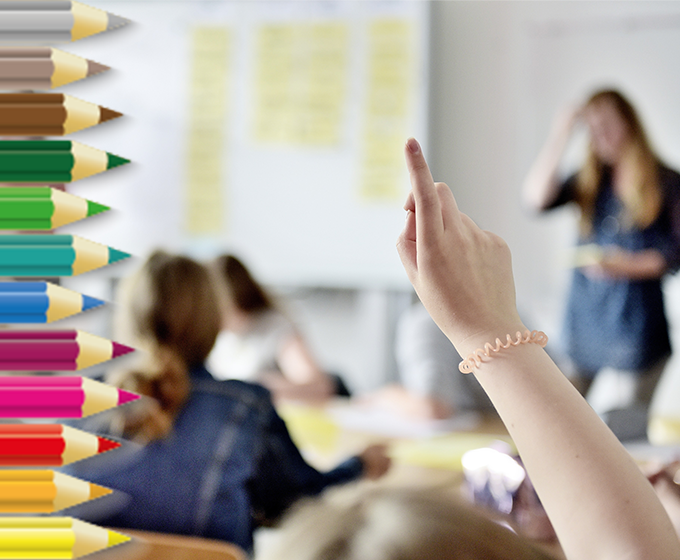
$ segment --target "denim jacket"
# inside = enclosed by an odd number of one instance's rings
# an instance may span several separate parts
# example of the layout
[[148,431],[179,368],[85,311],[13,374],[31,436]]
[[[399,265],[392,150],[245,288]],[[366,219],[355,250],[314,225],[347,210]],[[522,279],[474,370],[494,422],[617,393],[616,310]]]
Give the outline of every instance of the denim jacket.
[[275,520],[292,502],[303,496],[318,494],[328,486],[348,482],[362,475],[363,465],[358,457],[350,458],[330,472],[321,473],[307,464],[291,439],[284,422],[276,413],[267,390],[259,386],[234,380],[216,382],[203,366],[191,371],[192,387],[187,403],[177,417],[173,430],[167,437],[144,446],[126,444],[122,448],[76,464],[68,471],[89,481],[120,491],[107,512],[102,498],[98,513],[88,513],[87,507],[71,514],[106,526],[201,536],[233,542],[247,551],[252,551],[252,537],[257,519]]

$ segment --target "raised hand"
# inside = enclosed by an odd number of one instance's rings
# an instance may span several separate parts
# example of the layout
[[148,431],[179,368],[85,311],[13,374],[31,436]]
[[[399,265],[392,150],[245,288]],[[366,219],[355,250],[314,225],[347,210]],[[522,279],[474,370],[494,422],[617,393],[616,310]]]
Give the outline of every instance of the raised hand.
[[408,139],[405,152],[412,188],[405,205],[407,213],[406,223],[397,243],[397,248],[408,277],[431,316],[456,347],[461,355],[465,355],[484,342],[509,333],[526,330],[522,324],[516,309],[510,252],[506,243],[495,234],[482,230],[466,215],[459,211],[452,193],[446,184],[434,182],[420,146],[415,139]]

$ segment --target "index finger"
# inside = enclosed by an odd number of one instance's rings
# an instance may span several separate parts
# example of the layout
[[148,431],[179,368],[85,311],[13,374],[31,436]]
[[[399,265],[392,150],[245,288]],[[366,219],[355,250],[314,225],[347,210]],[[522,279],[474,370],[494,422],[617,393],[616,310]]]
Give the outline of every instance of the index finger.
[[416,222],[418,231],[426,231],[432,228],[437,232],[443,230],[443,225],[440,202],[436,192],[434,181],[419,144],[414,138],[409,138],[406,143],[405,155],[411,183],[413,196],[415,203]]

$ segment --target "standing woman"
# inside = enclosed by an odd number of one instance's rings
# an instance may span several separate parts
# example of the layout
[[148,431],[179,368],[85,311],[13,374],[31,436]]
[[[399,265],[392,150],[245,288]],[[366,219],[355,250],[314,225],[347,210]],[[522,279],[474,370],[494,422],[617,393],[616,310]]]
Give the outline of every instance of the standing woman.
[[[585,395],[599,370],[608,366],[630,377],[635,388],[634,398],[637,404],[647,406],[671,350],[663,299],[661,279],[667,273],[676,271],[680,265],[680,175],[664,165],[652,150],[637,114],[630,102],[619,91],[603,90],[593,94],[583,107],[567,109],[557,116],[548,140],[532,167],[524,185],[524,201],[534,209],[542,211],[575,202],[581,213],[576,267],[574,271],[565,320],[565,342],[576,371],[574,384]],[[589,127],[590,143],[585,162],[577,172],[565,180],[558,176],[558,167],[574,127],[581,120]]]

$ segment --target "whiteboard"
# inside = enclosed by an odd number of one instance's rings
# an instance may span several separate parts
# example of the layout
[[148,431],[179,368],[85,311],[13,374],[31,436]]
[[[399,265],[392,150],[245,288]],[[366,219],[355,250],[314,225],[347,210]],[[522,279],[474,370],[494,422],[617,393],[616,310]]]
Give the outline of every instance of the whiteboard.
[[[72,135],[72,139],[133,160],[131,164],[70,185],[69,192],[109,205],[113,211],[62,229],[142,257],[157,246],[207,259],[224,251],[239,254],[266,284],[363,288],[403,288],[409,286],[394,247],[404,219],[403,205],[409,186],[401,150],[406,137],[415,136],[427,144],[428,50],[429,3],[408,1],[256,2],[94,0],[88,4],[133,20],[131,25],[59,48],[110,66],[112,71],[60,88],[62,92],[123,112],[124,118]],[[345,71],[338,104],[341,114],[334,141],[303,144],[288,141],[264,142],[255,137],[253,124],[257,98],[258,38],[263,28],[274,25],[297,28],[333,22],[346,29]],[[192,83],[195,61],[192,49],[195,28],[227,28],[230,42],[227,97],[220,156],[211,161],[221,166],[223,196],[219,204],[220,230],[197,234],[187,227],[187,215],[191,200],[187,182],[190,159],[188,141],[192,128]],[[412,30],[407,105],[394,152],[398,161],[396,194],[375,200],[359,189],[366,170],[367,100],[373,73],[369,53],[372,24],[381,21],[405,21]],[[133,263],[91,273],[98,276],[124,275]]]

